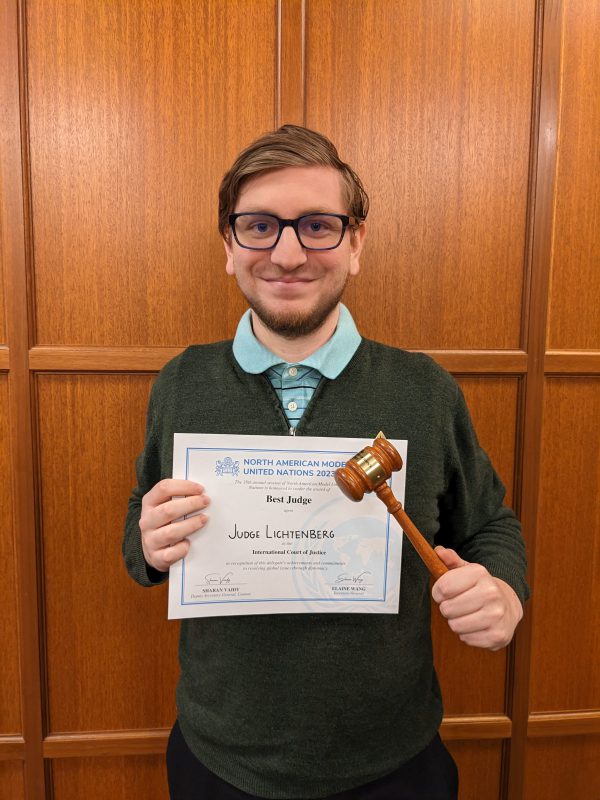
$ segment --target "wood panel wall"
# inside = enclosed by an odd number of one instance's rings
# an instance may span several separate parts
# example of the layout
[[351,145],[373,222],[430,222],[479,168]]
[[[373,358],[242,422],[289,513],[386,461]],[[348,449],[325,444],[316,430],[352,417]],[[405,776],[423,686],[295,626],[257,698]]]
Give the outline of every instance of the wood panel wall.
[[461,768],[461,800],[600,797],[600,595],[597,579],[600,544],[600,324],[600,61],[600,5],[583,0],[253,0],[145,1],[0,0],[0,634],[0,796],[21,799],[167,798],[162,756],[174,712],[177,624],[166,621],[165,590],[143,591],[129,580],[120,561],[121,528],[136,455],[142,446],[145,404],[154,373],[186,344],[229,338],[245,304],[226,273],[216,222],[216,193],[220,177],[242,145],[281,122],[305,123],[330,135],[365,180],[373,202],[362,272],[347,296],[362,333],[393,345],[427,351],[458,377],[484,444],[491,454],[523,521],[531,564],[532,599],[513,646],[496,655],[465,647],[435,617],[436,660],[447,706],[442,732]]

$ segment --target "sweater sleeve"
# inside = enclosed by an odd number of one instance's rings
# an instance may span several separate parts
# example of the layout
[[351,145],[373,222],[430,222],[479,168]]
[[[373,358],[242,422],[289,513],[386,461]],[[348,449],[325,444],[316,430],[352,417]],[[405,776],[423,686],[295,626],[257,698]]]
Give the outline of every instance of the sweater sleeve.
[[505,490],[487,455],[480,446],[460,387],[456,384],[455,402],[450,423],[447,428],[449,438],[446,444],[445,480],[446,490],[440,501],[440,531],[435,543],[454,548],[464,560],[483,564],[493,576],[503,580],[512,587],[523,604],[530,595],[525,576],[527,565],[520,524],[512,510],[504,504]]
[[139,524],[143,496],[161,479],[160,446],[157,413],[157,395],[159,391],[159,379],[153,385],[148,405],[146,431],[144,448],[136,463],[137,486],[133,490],[129,500],[122,546],[122,550],[127,571],[134,580],[143,586],[152,586],[165,582],[168,578],[168,573],[159,572],[147,563],[143,554]]

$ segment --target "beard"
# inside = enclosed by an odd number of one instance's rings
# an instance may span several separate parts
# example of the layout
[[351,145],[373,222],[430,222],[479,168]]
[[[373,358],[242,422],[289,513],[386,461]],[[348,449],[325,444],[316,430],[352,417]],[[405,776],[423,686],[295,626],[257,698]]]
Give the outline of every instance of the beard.
[[347,283],[347,279],[336,293],[320,298],[310,310],[303,312],[283,312],[271,311],[262,304],[260,300],[245,295],[247,302],[252,310],[266,327],[276,334],[287,339],[294,339],[303,337],[313,333],[321,327],[340,302]]

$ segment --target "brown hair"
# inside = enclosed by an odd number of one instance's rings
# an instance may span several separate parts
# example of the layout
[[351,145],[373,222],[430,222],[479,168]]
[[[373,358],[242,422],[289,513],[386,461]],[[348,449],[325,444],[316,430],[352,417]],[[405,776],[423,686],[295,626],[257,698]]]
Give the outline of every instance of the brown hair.
[[251,177],[268,170],[293,166],[322,165],[332,167],[339,171],[342,177],[345,197],[348,205],[349,215],[361,220],[366,218],[369,206],[369,198],[359,178],[349,165],[341,160],[333,143],[322,134],[304,127],[288,124],[274,131],[265,134],[253,142],[242,151],[222,180],[219,191],[219,230],[224,237],[229,216],[234,210],[243,183]]

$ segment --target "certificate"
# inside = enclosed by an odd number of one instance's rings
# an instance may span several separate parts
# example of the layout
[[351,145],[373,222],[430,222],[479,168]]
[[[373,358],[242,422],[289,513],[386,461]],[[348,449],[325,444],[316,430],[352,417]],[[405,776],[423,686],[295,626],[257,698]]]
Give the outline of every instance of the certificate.
[[[169,586],[169,618],[288,613],[398,613],[403,531],[374,493],[355,503],[342,494],[334,480],[334,473],[369,442],[360,439],[316,437],[244,436],[204,434],[174,434],[173,477],[201,482],[211,500],[206,526],[190,536],[189,554],[171,567]],[[400,502],[404,503],[405,473],[404,469],[392,475],[389,483]],[[407,441],[393,441],[406,466]]]

